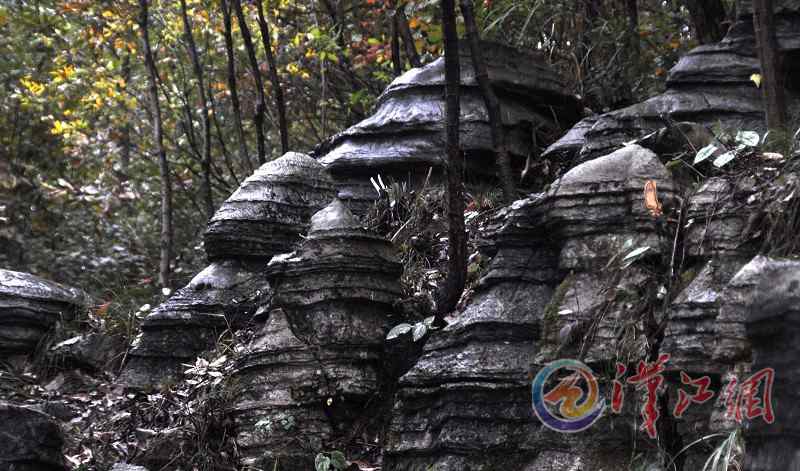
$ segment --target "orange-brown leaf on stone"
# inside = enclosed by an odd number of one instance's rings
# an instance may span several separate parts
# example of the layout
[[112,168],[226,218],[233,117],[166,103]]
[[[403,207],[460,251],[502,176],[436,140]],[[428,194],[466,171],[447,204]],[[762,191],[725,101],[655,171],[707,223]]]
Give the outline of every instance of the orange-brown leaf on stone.
[[661,216],[663,213],[662,206],[657,195],[657,186],[655,180],[646,180],[644,187],[644,202],[645,206],[649,211],[652,216],[657,217]]
[[111,305],[111,301],[104,303],[97,306],[95,306],[94,311],[95,315],[102,317],[106,316],[107,313],[110,305]]

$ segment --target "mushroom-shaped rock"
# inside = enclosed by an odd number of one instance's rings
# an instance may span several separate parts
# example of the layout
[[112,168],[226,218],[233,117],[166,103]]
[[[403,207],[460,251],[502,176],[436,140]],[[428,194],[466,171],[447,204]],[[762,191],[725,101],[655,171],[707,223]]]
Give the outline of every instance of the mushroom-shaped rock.
[[[401,268],[391,243],[364,230],[341,201],[336,200],[314,215],[308,236],[295,252],[274,257],[267,268],[268,278],[274,290],[270,313],[262,332],[239,362],[233,375],[235,380],[246,385],[234,408],[241,433],[240,442],[247,461],[254,463],[266,456],[268,460],[260,464],[272,466],[275,461],[303,468],[328,439],[352,426],[354,417],[362,412],[369,397],[378,390],[381,379],[380,358],[385,334],[397,319],[392,318],[393,304],[402,295],[399,281]],[[308,440],[296,440],[303,435]]]
[[302,317],[317,343],[347,343],[348,339],[359,344],[364,341],[372,343],[380,339],[389,319],[387,315],[392,312],[391,304],[402,295],[398,280],[402,270],[395,249],[390,242],[369,232],[360,226],[348,208],[338,199],[314,215],[308,237],[296,252],[272,258],[268,266],[268,277],[275,286],[275,303],[289,310],[290,319],[295,320],[296,315]]
[[305,154],[290,152],[263,165],[240,186],[221,206],[210,221],[205,236],[205,249],[210,260],[229,258],[256,259],[267,260],[276,254],[291,250],[299,240],[299,236],[307,230],[310,216],[330,201],[336,194],[333,181],[320,163]]
[[11,354],[25,354],[33,352],[41,337],[58,323],[71,321],[87,306],[88,298],[82,291],[55,283],[27,273],[0,269],[0,352]]
[[[444,119],[444,60],[441,58],[423,67],[410,70],[394,80],[379,98],[373,115],[333,137],[318,150],[321,161],[328,167],[354,209],[360,210],[376,196],[369,182],[369,177],[380,174],[414,182],[424,179],[430,166],[439,171],[443,165],[444,143],[442,136]],[[490,80],[496,91],[502,110],[502,122],[506,135],[506,141],[515,169],[521,170],[527,157],[534,149],[535,144],[549,143],[560,131],[560,126],[574,123],[580,114],[577,99],[568,92],[561,77],[541,57],[498,44],[486,42],[483,46]],[[497,174],[488,116],[474,72],[468,47],[461,48],[461,85],[460,144],[465,153],[467,174],[485,178]],[[536,132],[537,139],[530,138]]]
[[[675,212],[677,189],[668,171],[653,152],[636,145],[630,145],[610,154],[578,165],[551,185],[542,206],[547,212],[545,226],[561,238],[559,266],[571,273],[562,279],[551,305],[546,328],[547,349],[562,356],[581,353],[588,363],[612,360],[623,352],[633,358],[642,358],[645,341],[641,334],[629,327],[640,320],[643,313],[633,300],[654,295],[659,289],[657,280],[646,270],[635,264],[624,269],[609,270],[623,260],[633,261],[638,256],[661,264],[668,257],[667,248],[671,246],[663,215],[653,214],[645,203],[645,185],[654,185],[662,212],[668,215]],[[587,335],[594,340],[585,344],[580,339]],[[570,330],[570,335],[559,338],[558,333]]]
[[[608,153],[627,141],[635,139],[664,126],[664,120],[691,121],[710,126],[719,125],[728,130],[763,130],[765,126],[761,92],[750,78],[760,70],[756,53],[753,29],[751,2],[743,1],[737,10],[739,17],[722,42],[697,47],[681,58],[667,76],[667,91],[632,106],[593,117],[591,121],[582,121],[569,133],[545,150],[543,157],[583,161]],[[800,57],[800,7],[795,1],[776,2],[776,36],[790,75],[785,82],[790,88],[797,81],[794,77]],[[789,92],[787,97],[789,109],[796,110],[800,105],[795,93]]]
[[723,302],[730,302],[726,297],[726,288],[734,276],[746,263],[747,259],[728,257],[717,257],[706,262],[698,268],[690,268],[683,274],[683,278],[692,278],[686,287],[680,292],[671,305],[661,350],[671,353],[670,368],[693,374],[724,374],[731,366],[713,360],[713,346],[717,342],[719,324],[717,320]]
[[[557,255],[539,240],[530,237],[528,247],[511,247],[500,245],[489,272],[465,309],[443,331],[435,332],[425,345],[421,359],[400,380],[384,455],[384,465],[389,469],[425,470],[429,466],[442,470],[485,469],[523,469],[539,452],[532,439],[538,435],[540,426],[531,409],[530,400],[529,366],[537,351],[544,308],[551,296]],[[506,267],[510,260],[515,260],[512,270]]]
[[292,465],[288,469],[313,469],[314,456],[332,436],[332,428],[322,402],[333,396],[326,383],[324,366],[309,345],[296,336],[283,310],[275,309],[271,313],[259,335],[236,366],[234,376],[239,393],[233,412],[239,432],[237,442],[244,458],[243,464],[271,470],[276,462],[283,466]]
[[49,416],[41,412],[25,407],[6,402],[0,401],[0,459],[0,470],[17,471],[66,471],[62,453],[63,439],[61,431],[57,423]]
[[[385,457],[389,469],[421,470],[431,464],[442,470],[481,469],[547,469],[537,457],[571,448],[589,470],[624,465],[632,449],[630,422],[636,412],[633,406],[626,418],[605,417],[596,425],[601,431],[579,445],[542,428],[530,407],[530,370],[553,352],[560,358],[584,356],[589,363],[612,362],[626,337],[617,330],[638,313],[627,310],[624,302],[607,300],[609,289],[633,291],[652,283],[643,271],[632,267],[614,277],[605,266],[618,255],[646,243],[652,245],[654,254],[659,254],[662,240],[658,232],[658,220],[644,207],[643,190],[646,180],[656,181],[665,212],[676,194],[670,176],[655,154],[638,146],[631,146],[577,167],[552,184],[550,190],[513,203],[495,239],[497,252],[468,305],[442,331],[434,333],[425,345],[422,357],[400,380]],[[579,354],[585,336],[589,339]]]
[[[746,397],[744,414],[760,410],[764,413],[753,417],[744,432],[747,443],[747,458],[746,469],[757,471],[800,470],[800,424],[796,419],[800,414],[800,373],[797,361],[800,350],[797,339],[800,334],[800,263],[796,260],[781,260],[764,257],[756,257],[742,270],[751,273],[757,282],[750,287],[745,318],[746,334],[752,350],[752,371],[758,381],[753,380],[753,401],[761,401],[751,404]],[[769,378],[768,369],[772,369],[775,377]]]
[[134,341],[129,354],[129,360],[120,377],[121,382],[133,387],[151,387],[180,376],[183,363],[193,363],[200,352],[213,347],[220,334],[228,329],[240,327],[252,317],[258,305],[269,292],[269,287],[260,270],[260,265],[231,260],[212,263],[192,279],[190,283],[156,308],[143,320],[140,333]]

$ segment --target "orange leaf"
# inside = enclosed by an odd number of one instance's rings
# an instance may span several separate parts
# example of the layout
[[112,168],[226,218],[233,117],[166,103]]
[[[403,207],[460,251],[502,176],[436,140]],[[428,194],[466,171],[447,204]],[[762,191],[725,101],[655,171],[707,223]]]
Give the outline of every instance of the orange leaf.
[[103,317],[107,314],[109,307],[112,303],[110,301],[103,304],[96,306],[94,310],[95,314],[101,317]]
[[647,180],[644,186],[644,202],[645,206],[653,217],[660,217],[663,213],[662,206],[657,195],[657,186],[655,180]]

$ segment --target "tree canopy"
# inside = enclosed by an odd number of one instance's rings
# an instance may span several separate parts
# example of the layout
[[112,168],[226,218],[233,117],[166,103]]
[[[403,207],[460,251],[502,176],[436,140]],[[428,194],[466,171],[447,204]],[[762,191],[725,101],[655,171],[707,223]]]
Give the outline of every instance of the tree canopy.
[[[212,208],[217,206],[258,166],[260,153],[269,161],[289,150],[307,151],[331,135],[367,116],[381,90],[399,73],[443,55],[443,29],[439,2],[427,0],[212,1],[204,0],[169,1],[149,1],[149,34],[155,70],[155,94],[162,117],[163,148],[174,193],[175,252],[171,264],[178,282],[200,264],[199,238]],[[61,280],[81,278],[86,286],[109,284],[106,272],[124,283],[154,284],[159,248],[160,166],[151,126],[155,118],[141,38],[139,1],[23,0],[0,4],[0,144],[5,236],[22,248],[16,256],[27,269]],[[718,37],[718,28],[734,10],[730,2],[707,2],[718,6],[712,28],[699,20],[698,2],[582,0],[578,1],[484,0],[474,3],[475,22],[480,37],[537,52],[565,74],[571,89],[595,112],[627,105],[662,89],[667,72],[683,51]],[[458,16],[457,31],[462,38],[467,33],[462,17]]]

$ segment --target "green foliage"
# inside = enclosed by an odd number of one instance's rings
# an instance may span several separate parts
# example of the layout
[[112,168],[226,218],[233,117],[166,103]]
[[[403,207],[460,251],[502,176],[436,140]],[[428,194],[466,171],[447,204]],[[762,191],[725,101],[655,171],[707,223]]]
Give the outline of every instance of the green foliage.
[[564,300],[566,295],[574,282],[574,274],[570,273],[559,285],[556,289],[551,299],[544,310],[544,330],[548,333],[553,333],[548,330],[554,328],[557,321],[558,321],[559,309]]
[[707,435],[700,438],[687,445],[678,452],[667,464],[665,469],[670,470],[675,469],[674,464],[678,457],[690,449],[716,438],[723,438],[715,447],[706,460],[701,471],[720,471],[741,470],[743,466],[743,461],[745,450],[745,443],[740,429],[735,429],[726,433],[716,433]]
[[[7,2],[0,4],[0,197],[16,214],[0,223],[13,226],[15,242],[21,244],[14,267],[85,287],[102,306],[108,302],[121,331],[129,330],[135,307],[152,300],[159,249],[159,187],[157,159],[148,153],[152,147],[145,73],[137,23],[138,3],[131,0],[109,3],[45,0],[38,2]],[[396,8],[403,8],[414,45],[423,63],[439,58],[443,47],[438,1],[410,0],[394,3],[367,0],[336,11],[291,0],[264,2],[278,74],[286,97],[292,149],[306,151],[324,138],[366,116],[392,75],[390,19]],[[661,89],[667,70],[681,53],[694,45],[685,9],[650,0],[639,1],[639,55],[631,55],[625,17],[613,7],[590,19],[578,2],[530,0],[486,0],[475,5],[483,37],[538,52],[568,77],[567,86],[596,110],[619,106]],[[205,262],[199,241],[206,219],[200,190],[203,181],[200,95],[187,49],[178,2],[150,1],[150,30],[160,82],[158,89],[163,116],[166,152],[171,166],[175,201],[175,287],[180,285]],[[248,160],[239,155],[227,81],[222,19],[218,1],[189,0],[188,15],[198,49],[213,118],[211,183],[217,205],[252,171]],[[428,225],[438,212],[434,199],[422,201],[405,182],[388,182],[382,226],[403,246],[408,275],[425,284],[425,271],[436,267],[436,230],[428,231],[429,241],[406,237],[415,226]],[[248,148],[255,149],[252,121],[257,95],[238,29],[234,24],[235,62]],[[279,155],[279,136],[272,101],[268,101],[266,145],[269,159]],[[494,207],[497,196],[494,189],[479,189],[471,193],[470,209],[480,212]],[[262,46],[254,5],[243,2],[256,45]],[[256,50],[263,74],[268,72],[263,49]],[[404,47],[400,47],[402,68],[411,68]],[[124,292],[128,289],[140,299],[133,299]]]
[[321,452],[316,455],[315,460],[315,471],[342,471],[346,469],[348,465],[344,453],[338,450],[334,450],[329,452]]

